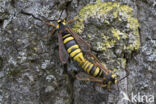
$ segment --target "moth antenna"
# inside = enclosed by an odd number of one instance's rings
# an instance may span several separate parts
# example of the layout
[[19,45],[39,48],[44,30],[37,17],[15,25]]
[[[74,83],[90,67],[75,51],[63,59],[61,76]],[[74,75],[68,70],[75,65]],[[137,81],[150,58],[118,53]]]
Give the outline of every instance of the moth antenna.
[[54,19],[52,20],[47,20],[50,21],[58,21]]
[[62,15],[64,10],[62,10],[62,13],[61,11],[58,21],[60,19]]
[[47,22],[52,21],[53,22],[54,21],[58,21],[54,19],[50,20],[45,18],[46,17],[41,16],[43,19],[40,20],[45,22],[49,21]]
[[125,70],[126,72],[126,76],[125,76],[119,80],[119,82],[128,77],[129,76],[129,72],[126,68]]

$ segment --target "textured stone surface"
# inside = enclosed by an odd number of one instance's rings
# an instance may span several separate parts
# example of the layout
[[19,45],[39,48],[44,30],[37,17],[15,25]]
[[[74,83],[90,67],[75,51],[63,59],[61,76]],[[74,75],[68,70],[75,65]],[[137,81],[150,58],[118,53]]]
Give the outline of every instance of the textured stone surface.
[[[156,63],[156,4],[155,0],[102,0],[102,3],[98,7],[96,0],[45,0],[41,1],[37,0],[0,0],[0,103],[3,104],[110,104],[124,104],[128,102],[122,99],[123,96],[122,92],[127,93],[130,97],[132,92],[135,94],[139,93],[142,95],[152,95],[156,96]],[[120,93],[115,85],[114,88],[111,92],[100,87],[94,87],[94,83],[76,80],[75,75],[83,71],[75,62],[69,61],[68,65],[62,65],[59,59],[58,52],[58,43],[56,33],[52,38],[46,39],[42,37],[49,33],[52,28],[47,26],[42,22],[39,19],[51,20],[59,18],[62,10],[64,10],[62,17],[67,17],[68,20],[74,18],[79,18],[80,20],[73,25],[73,27],[92,47],[92,52],[96,54],[99,59],[110,69],[115,70],[121,77],[125,75],[125,67],[130,73],[128,79],[119,83]],[[76,29],[78,22],[83,28]],[[102,10],[112,9],[108,12]],[[101,14],[98,8],[102,8]],[[112,4],[111,1],[118,1]],[[83,19],[83,24],[79,22]],[[86,8],[86,12],[82,11]],[[121,10],[122,6],[124,10]],[[129,19],[133,21],[128,21]],[[115,42],[110,40],[115,40]],[[128,89],[126,88],[128,84]],[[106,17],[99,17],[104,16]]]

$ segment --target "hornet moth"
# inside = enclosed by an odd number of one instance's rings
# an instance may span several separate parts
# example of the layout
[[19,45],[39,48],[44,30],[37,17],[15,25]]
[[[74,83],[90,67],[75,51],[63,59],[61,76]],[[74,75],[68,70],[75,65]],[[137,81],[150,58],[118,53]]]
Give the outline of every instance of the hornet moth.
[[[69,27],[68,24],[75,21],[76,20],[71,20],[67,21],[64,19],[60,19],[60,17],[57,21],[57,25],[55,27],[55,25],[48,22],[43,21],[44,23],[49,25],[53,27],[53,29],[51,32],[51,37],[56,31],[58,35],[59,49],[59,57],[62,64],[66,64],[69,58],[70,58],[79,63],[80,65],[84,70],[86,72],[91,76],[87,78],[82,78],[77,75],[76,78],[79,80],[96,82],[96,85],[98,85],[102,87],[106,87],[109,89],[112,84],[116,84],[120,81],[128,76],[129,75],[127,75],[119,80],[117,80],[118,76],[119,75],[115,74],[110,70],[104,67],[101,63],[96,57],[95,55],[91,53],[90,46],[86,41],[85,41]],[[92,63],[94,62],[90,62],[87,58],[84,57],[84,53],[87,53],[87,55],[93,58],[95,62],[95,64]],[[56,21],[55,19],[54,21]]]

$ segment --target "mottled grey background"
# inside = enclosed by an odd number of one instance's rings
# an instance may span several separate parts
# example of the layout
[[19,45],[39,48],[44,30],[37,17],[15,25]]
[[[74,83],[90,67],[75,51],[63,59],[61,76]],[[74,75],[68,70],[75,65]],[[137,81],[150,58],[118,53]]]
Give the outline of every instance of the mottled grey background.
[[[66,12],[63,13],[63,16],[69,20],[76,16],[81,8],[90,3],[94,3],[96,0],[0,0],[0,104],[118,104],[127,104],[126,100],[121,102],[122,94],[115,90],[111,92],[108,91],[99,87],[94,87],[93,83],[79,81],[75,79],[75,75],[81,71],[79,67],[75,63],[71,61],[66,65],[62,65],[58,57],[58,46],[57,35],[55,35],[51,38],[45,39],[42,37],[49,33],[52,28],[46,25],[36,18],[48,19],[47,20],[57,19],[63,8]],[[141,95],[152,95],[156,96],[156,0],[103,0],[103,2],[110,1],[117,1],[121,3],[129,6],[133,9],[136,16],[140,24],[139,30],[140,38],[141,45],[139,50],[132,53],[128,59],[126,69],[130,71],[130,74],[128,80],[128,94],[131,94],[131,92],[137,93],[141,93]],[[101,54],[99,51],[95,54]],[[123,87],[122,85],[119,86]]]

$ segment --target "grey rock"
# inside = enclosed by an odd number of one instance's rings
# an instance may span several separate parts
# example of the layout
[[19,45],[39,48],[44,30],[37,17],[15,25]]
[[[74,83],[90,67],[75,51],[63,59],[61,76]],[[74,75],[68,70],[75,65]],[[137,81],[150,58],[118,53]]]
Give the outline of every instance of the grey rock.
[[[58,19],[63,9],[64,10],[61,18],[67,17],[67,21],[77,16],[81,17],[79,13],[85,7],[89,4],[92,5],[96,5],[96,0],[41,0],[43,1],[35,0],[0,0],[0,104],[128,104],[128,100],[123,100],[123,95],[121,91],[129,95],[129,103],[133,103],[131,98],[132,94],[136,95],[137,94],[150,96],[150,95],[154,96],[154,101],[156,97],[156,22],[156,0],[101,0],[104,2],[116,1],[120,3],[120,5],[127,5],[134,11],[132,16],[138,20],[140,28],[135,30],[139,33],[139,37],[135,36],[132,29],[128,28],[131,26],[127,22],[127,18],[123,16],[121,11],[117,15],[121,17],[121,21],[117,21],[112,13],[113,11],[101,18],[98,13],[89,18],[85,18],[83,22],[84,26],[83,31],[73,30],[78,33],[81,32],[81,37],[89,43],[91,44],[92,52],[97,55],[98,59],[102,61],[110,69],[116,69],[116,73],[122,77],[126,74],[124,69],[127,69],[130,73],[129,77],[118,84],[120,89],[118,92],[116,85],[112,86],[114,90],[110,91],[106,88],[96,87],[94,82],[79,81],[75,77],[77,73],[84,72],[76,62],[69,61],[67,65],[62,65],[59,59],[58,48],[57,33],[50,38],[44,38],[45,35],[49,34],[52,28],[43,23],[40,19],[49,20]],[[106,41],[114,38],[109,29],[112,27],[128,34],[126,39],[125,34],[120,34],[121,40],[117,41],[119,37],[116,37],[117,44],[107,45]],[[134,41],[139,39],[140,44],[139,48],[135,49]],[[75,23],[69,25],[75,29]],[[124,48],[131,44],[133,48]],[[154,104],[154,102],[145,102],[143,103]],[[91,12],[85,11],[86,14]]]

